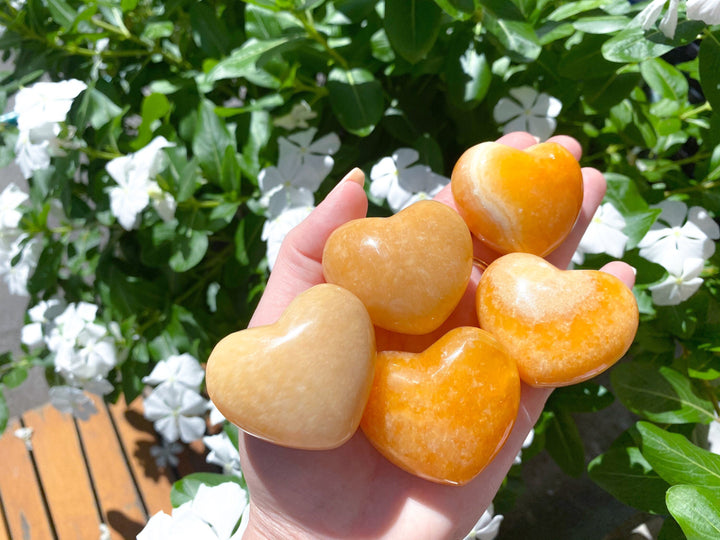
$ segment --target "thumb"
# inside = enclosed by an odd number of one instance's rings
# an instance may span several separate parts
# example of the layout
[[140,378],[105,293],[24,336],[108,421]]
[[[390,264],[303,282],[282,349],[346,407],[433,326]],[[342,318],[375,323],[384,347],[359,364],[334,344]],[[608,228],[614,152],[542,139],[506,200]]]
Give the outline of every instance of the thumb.
[[264,293],[250,322],[249,327],[274,323],[290,302],[300,293],[313,286],[324,282],[322,267],[322,253],[327,239],[334,230],[348,221],[365,217],[367,212],[368,202],[363,186],[364,182],[364,174],[360,168],[354,168],[345,176],[307,218],[289,232],[282,244],[275,264]]

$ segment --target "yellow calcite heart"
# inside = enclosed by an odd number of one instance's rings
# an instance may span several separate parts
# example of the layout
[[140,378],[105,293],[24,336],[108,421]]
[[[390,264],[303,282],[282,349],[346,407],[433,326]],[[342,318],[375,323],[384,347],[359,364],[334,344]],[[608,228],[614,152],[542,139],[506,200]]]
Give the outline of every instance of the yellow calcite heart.
[[485,142],[467,149],[456,163],[451,176],[451,190],[458,209],[473,234],[498,253],[525,252],[543,256],[555,249],[569,234],[579,214],[583,198],[583,180],[580,166],[572,154],[561,145],[551,142],[542,143],[520,150],[494,142]]
[[638,327],[638,308],[634,295],[619,279],[605,272],[590,270],[559,270],[543,259],[529,254],[513,253],[501,257],[490,264],[481,277],[476,296],[477,309],[480,326],[494,335],[517,363],[521,379],[530,385],[542,387],[566,386],[584,381],[604,371],[620,359],[631,345]]
[[437,483],[463,485],[480,473],[502,447],[510,432],[518,412],[520,396],[520,383],[516,366],[490,334],[476,327],[460,327],[452,330],[422,353],[387,351],[378,354],[376,372],[370,396],[361,423],[361,428],[371,443],[392,463],[415,475]]
[[473,246],[471,234],[461,217],[449,207],[439,202],[427,200],[418,202],[389,218],[366,218],[350,221],[334,231],[326,242],[322,263],[326,281],[339,285],[353,292],[366,306],[373,322],[379,327],[396,332],[415,335],[428,333],[438,328],[452,312],[466,289],[472,269]]
[[360,300],[348,291],[332,284],[322,284],[311,288],[296,297],[275,324],[238,331],[226,337],[217,344],[209,358],[206,370],[206,383],[209,396],[223,415],[247,433],[282,446],[303,449],[332,449],[345,443],[357,430],[371,387],[376,356],[374,330],[369,315]]

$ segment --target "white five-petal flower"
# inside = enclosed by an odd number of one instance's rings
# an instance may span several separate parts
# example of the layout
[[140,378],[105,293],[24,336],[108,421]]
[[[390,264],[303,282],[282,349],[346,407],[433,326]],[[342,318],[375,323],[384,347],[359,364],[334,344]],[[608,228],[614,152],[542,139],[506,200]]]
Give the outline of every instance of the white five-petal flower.
[[494,118],[497,123],[503,125],[503,133],[505,134],[517,131],[523,131],[528,132],[541,140],[549,138],[555,130],[557,124],[555,119],[561,112],[562,104],[558,99],[544,93],[539,93],[531,87],[523,86],[509,90],[510,98],[501,98],[494,108],[493,113]]
[[[235,482],[228,482],[211,487],[204,484],[200,485],[194,499],[174,509],[170,516],[161,511],[151,517],[145,527],[137,536],[137,540],[174,540],[178,539],[221,540],[240,540],[244,533],[247,516],[245,511],[248,503],[247,493]],[[237,531],[233,533],[241,519],[243,521]]]
[[183,386],[192,390],[197,391],[202,383],[204,376],[204,371],[198,360],[188,353],[184,353],[179,355],[171,355],[167,359],[157,363],[150,374],[142,379],[143,382],[150,385],[166,385],[172,387]]
[[152,201],[156,209],[164,220],[174,215],[174,202],[169,202],[164,193],[153,179],[160,171],[164,164],[162,149],[174,145],[160,135],[154,139],[146,146],[134,153],[114,159],[107,163],[106,169],[117,185],[109,189],[111,211],[124,229],[131,230],[137,225],[139,215]]
[[678,272],[669,271],[669,275],[666,279],[659,283],[648,287],[652,294],[653,303],[660,306],[677,305],[691,297],[699,289],[703,282],[703,279],[699,277],[704,267],[705,260],[697,258],[688,258],[683,261],[682,267]]
[[470,533],[466,536],[465,540],[494,540],[498,534],[501,523],[503,519],[503,515],[494,515],[494,508],[492,503],[483,514]]
[[[644,31],[651,28],[659,16],[668,0],[653,0],[638,14],[637,19]],[[669,0],[669,4],[667,10],[661,20],[659,27],[661,31],[667,38],[672,39],[676,30],[678,19],[678,8],[679,0]]]
[[446,178],[435,173],[427,166],[417,162],[420,154],[412,148],[400,148],[395,151],[392,156],[383,158],[372,167],[370,175],[371,182],[370,187],[370,194],[379,199],[386,199],[393,212],[398,212],[409,204],[416,195],[417,199],[424,198],[431,198],[435,195],[450,181]]
[[591,254],[606,253],[616,258],[622,258],[629,237],[622,231],[626,224],[625,220],[622,215],[610,202],[606,202],[598,208],[581,240],[572,260],[577,264],[583,264],[585,254]]
[[19,90],[15,98],[14,112],[18,114],[18,126],[21,131],[32,129],[47,123],[57,123],[64,122],[75,98],[87,87],[85,83],[75,79],[65,81],[55,82],[39,82]]
[[19,207],[28,199],[28,194],[23,191],[14,183],[10,183],[0,194],[0,229],[15,229],[19,226],[22,216],[22,212]]
[[224,474],[229,475],[242,476],[240,468],[240,457],[237,449],[225,432],[221,432],[220,434],[203,437],[203,441],[209,452],[206,461],[222,468]]
[[273,125],[289,130],[293,130],[298,128],[305,129],[309,127],[307,120],[314,119],[317,115],[306,101],[302,100],[294,105],[289,113],[273,120]]
[[168,442],[174,442],[178,440],[188,443],[201,438],[205,432],[206,425],[204,415],[208,410],[208,402],[198,393],[181,385],[170,386],[161,384],[144,400],[144,416],[153,422],[156,431]]
[[268,219],[273,219],[292,207],[314,206],[314,193],[333,168],[334,161],[332,156],[338,149],[340,145],[339,137],[333,133],[328,134],[313,142],[317,130],[313,128],[306,131],[294,133],[286,138],[278,137],[278,164],[264,169],[258,174],[258,182],[262,195],[262,201],[267,208]]
[[720,238],[720,227],[714,222],[705,209],[696,205],[688,210],[687,205],[681,201],[665,200],[656,206],[662,210],[658,219],[638,245],[640,249],[640,255],[650,261],[661,265],[672,274],[677,276],[682,274],[684,261],[690,258],[707,259],[712,256],[715,250],[714,239]]
[[266,252],[270,271],[274,267],[282,242],[290,231],[308,217],[314,208],[313,206],[299,206],[293,208],[287,209],[274,219],[269,219],[264,223],[261,237],[266,243]]

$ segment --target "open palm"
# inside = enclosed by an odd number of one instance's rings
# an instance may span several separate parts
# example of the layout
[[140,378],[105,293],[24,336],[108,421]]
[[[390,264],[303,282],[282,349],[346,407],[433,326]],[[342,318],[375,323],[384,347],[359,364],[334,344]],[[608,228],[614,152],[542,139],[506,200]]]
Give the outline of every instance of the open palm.
[[[461,487],[436,484],[413,476],[391,464],[375,450],[360,431],[338,449],[324,451],[308,451],[283,448],[246,435],[240,438],[241,463],[250,494],[250,520],[244,538],[313,538],[406,538],[438,540],[463,538],[491,502],[527,435],[536,422],[550,391],[523,385],[519,414],[509,439],[493,461],[471,482]],[[321,260],[323,246],[330,233],[345,222],[366,216],[367,207],[362,171],[355,169],[338,185],[307,219],[289,234],[282,247],[264,294],[250,324],[256,326],[273,323],[297,294],[324,281]],[[480,270],[476,267],[465,295],[449,320],[436,332],[427,336],[402,336],[378,330],[378,348],[421,351],[451,327],[470,324],[477,325],[474,298]],[[595,169],[583,169],[584,199],[580,216],[570,236],[547,259],[558,267],[566,268],[605,191],[605,181]],[[536,140],[527,133],[512,133],[497,141],[521,149],[534,145]],[[632,268],[617,261],[604,267],[631,287],[634,279]],[[581,151],[579,144],[569,137],[560,136],[550,139],[563,145],[579,160]],[[475,257],[488,263],[498,256],[475,240]],[[450,190],[446,188],[436,198],[454,208]]]

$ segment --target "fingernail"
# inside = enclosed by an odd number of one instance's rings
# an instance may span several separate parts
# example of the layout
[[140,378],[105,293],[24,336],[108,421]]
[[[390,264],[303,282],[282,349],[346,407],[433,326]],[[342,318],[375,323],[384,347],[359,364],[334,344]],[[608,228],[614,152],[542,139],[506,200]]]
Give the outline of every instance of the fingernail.
[[361,186],[365,185],[364,184],[365,176],[363,171],[360,168],[356,167],[349,172],[343,178],[340,183],[343,183],[348,181],[356,183]]
[[637,269],[635,267],[631,266],[630,267],[634,275],[637,276]]
[[535,136],[532,137],[535,139],[537,145],[538,144],[542,141],[541,140],[539,137]]

